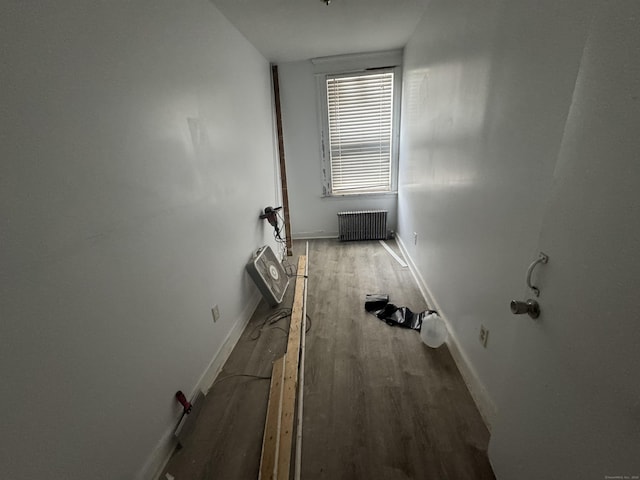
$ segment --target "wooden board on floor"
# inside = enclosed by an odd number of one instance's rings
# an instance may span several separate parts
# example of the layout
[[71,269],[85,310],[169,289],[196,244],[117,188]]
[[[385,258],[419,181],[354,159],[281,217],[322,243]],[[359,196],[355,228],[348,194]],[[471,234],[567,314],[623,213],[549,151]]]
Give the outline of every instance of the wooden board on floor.
[[274,363],[273,367],[272,380],[266,419],[259,474],[259,480],[289,480],[292,451],[292,445],[298,376],[302,318],[304,310],[304,297],[306,266],[306,255],[299,256],[294,296],[288,335],[287,349],[285,355]]
[[282,406],[280,437],[277,466],[278,480],[289,480],[289,476],[292,451],[292,443],[294,428],[295,409],[299,363],[299,355],[304,298],[304,278],[306,270],[306,256],[301,255],[298,262],[297,277],[291,316],[287,349],[285,356],[285,367]]
[[277,359],[273,365],[268,407],[267,411],[261,458],[259,480],[270,480],[276,478],[276,460],[279,448],[280,430],[280,422],[281,404],[284,380],[284,368],[285,356]]

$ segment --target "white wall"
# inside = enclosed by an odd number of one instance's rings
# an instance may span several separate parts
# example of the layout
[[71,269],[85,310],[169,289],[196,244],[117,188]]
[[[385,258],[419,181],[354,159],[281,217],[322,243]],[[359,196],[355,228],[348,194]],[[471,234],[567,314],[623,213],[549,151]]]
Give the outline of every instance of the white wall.
[[358,196],[322,197],[322,164],[320,135],[321,129],[316,87],[316,78],[311,60],[279,64],[280,88],[289,199],[292,234],[294,238],[338,236],[338,222],[336,214],[341,211],[364,209],[388,209],[388,229],[396,230],[397,198],[395,194]]
[[[178,388],[191,394],[228,335],[250,315],[260,296],[243,269],[252,251],[272,237],[258,216],[262,207],[276,202],[269,64],[208,1],[178,2],[159,0],[88,2],[66,0],[58,2],[13,2],[2,7],[2,28],[0,161],[1,249],[0,288],[0,418],[2,475],[14,479],[120,479],[149,476],[157,466],[180,411],[173,397]],[[222,318],[213,325],[210,308],[219,303]]]
[[[550,0],[535,2],[526,1],[452,2],[433,0],[405,49],[403,116],[400,169],[398,233],[404,245],[454,333],[453,347],[470,365],[465,372],[486,419],[491,423],[500,407],[505,367],[509,363],[516,319],[509,312],[509,300],[525,297],[524,277],[528,264],[537,257],[536,247],[545,204],[572,95],[593,2],[574,0],[560,3]],[[477,340],[481,324],[490,330],[487,350]],[[413,241],[413,231],[418,234],[417,246]]]
[[518,323],[514,354],[509,364],[508,393],[492,434],[490,455],[497,478],[502,479],[534,480],[555,478],[578,479],[631,479],[640,476],[640,381],[640,324],[637,311],[637,298],[640,287],[640,224],[637,220],[640,203],[638,180],[640,176],[640,137],[637,132],[640,121],[640,3],[635,0],[622,0],[614,2],[601,2],[591,24],[554,174],[553,190],[545,213],[539,245],[551,260],[537,271],[542,315],[535,323],[527,318]]

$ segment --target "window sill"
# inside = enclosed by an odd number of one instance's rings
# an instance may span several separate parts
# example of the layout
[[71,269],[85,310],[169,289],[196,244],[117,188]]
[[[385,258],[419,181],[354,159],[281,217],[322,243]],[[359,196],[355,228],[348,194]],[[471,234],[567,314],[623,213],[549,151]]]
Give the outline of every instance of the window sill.
[[373,197],[371,198],[380,197],[384,197],[397,196],[397,191],[392,191],[388,192],[374,192],[362,193],[340,194],[329,194],[321,195],[321,198],[334,199],[354,198],[359,197]]

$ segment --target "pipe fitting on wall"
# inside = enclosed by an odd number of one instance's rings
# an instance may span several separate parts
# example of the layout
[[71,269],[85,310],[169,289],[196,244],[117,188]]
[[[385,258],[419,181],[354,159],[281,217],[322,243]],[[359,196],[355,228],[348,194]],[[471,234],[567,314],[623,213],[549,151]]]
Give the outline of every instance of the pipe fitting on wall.
[[517,315],[520,314],[528,314],[530,317],[535,319],[539,317],[540,313],[540,309],[539,305],[537,301],[529,298],[526,302],[522,301],[512,300],[510,304],[510,308],[512,313]]

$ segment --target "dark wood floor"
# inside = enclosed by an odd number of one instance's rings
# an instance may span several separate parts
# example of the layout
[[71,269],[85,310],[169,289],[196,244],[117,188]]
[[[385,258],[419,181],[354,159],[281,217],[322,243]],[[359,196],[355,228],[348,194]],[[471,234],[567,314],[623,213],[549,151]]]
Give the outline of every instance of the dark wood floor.
[[[478,480],[494,478],[486,453],[489,435],[446,346],[433,350],[422,344],[418,332],[389,326],[364,311],[364,298],[367,293],[388,293],[395,304],[408,307],[417,312],[427,308],[408,269],[402,267],[376,242],[340,243],[334,240],[310,241],[307,314],[311,317],[311,329],[307,335],[306,352],[302,463],[302,480],[347,479],[385,480],[390,479]],[[165,470],[177,479],[257,479],[269,381],[250,377],[232,377],[216,383],[207,396],[195,430],[184,448],[176,452]],[[257,340],[251,340],[273,309],[261,304],[218,378],[240,373],[269,377],[273,360],[284,353],[286,340],[287,319],[265,327]],[[292,287],[282,306],[291,307]],[[303,253],[304,243],[294,244],[295,254]]]

